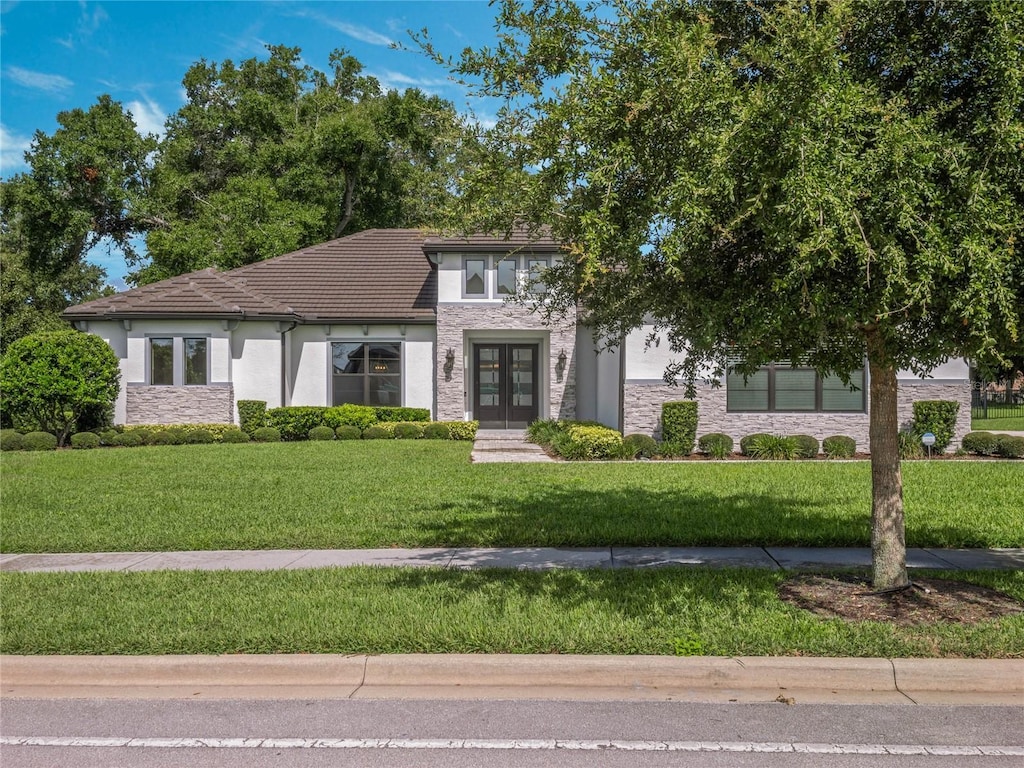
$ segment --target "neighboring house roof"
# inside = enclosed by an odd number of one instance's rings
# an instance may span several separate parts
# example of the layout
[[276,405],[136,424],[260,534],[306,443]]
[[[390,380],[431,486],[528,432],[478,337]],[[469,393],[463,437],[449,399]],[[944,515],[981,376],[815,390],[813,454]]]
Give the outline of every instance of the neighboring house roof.
[[557,250],[557,244],[546,235],[535,239],[519,231],[507,239],[478,235],[465,238],[428,237],[421,229],[373,229],[319,244],[288,254],[224,272],[212,268],[190,273],[68,308],[63,315],[68,319],[192,317],[259,318],[316,322],[386,319],[414,321],[433,320],[437,301],[436,271],[425,254],[444,251],[513,251],[525,248],[547,252]]

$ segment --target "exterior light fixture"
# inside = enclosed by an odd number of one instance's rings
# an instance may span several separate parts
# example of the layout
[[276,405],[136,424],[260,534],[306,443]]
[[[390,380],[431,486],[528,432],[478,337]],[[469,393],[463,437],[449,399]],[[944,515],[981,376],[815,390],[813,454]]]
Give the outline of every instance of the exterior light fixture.
[[454,349],[449,347],[446,352],[445,357],[445,361],[443,369],[444,371],[446,381],[451,381],[453,368],[455,363],[455,353]]
[[565,350],[561,349],[557,359],[556,369],[555,367],[556,373],[557,381],[562,383],[567,363],[567,356]]

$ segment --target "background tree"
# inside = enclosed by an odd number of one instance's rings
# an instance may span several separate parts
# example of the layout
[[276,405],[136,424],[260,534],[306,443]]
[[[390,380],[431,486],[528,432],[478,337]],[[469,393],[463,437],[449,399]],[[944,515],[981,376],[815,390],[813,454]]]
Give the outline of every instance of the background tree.
[[745,374],[773,360],[799,360],[823,373],[847,377],[867,361],[870,377],[873,582],[879,590],[907,585],[896,401],[898,369],[925,373],[953,355],[992,363],[1020,349],[1024,307],[1024,7],[1017,3],[892,3],[875,0],[820,2],[679,3],[650,0],[581,5],[565,0],[524,4],[505,0],[499,18],[503,26],[497,46],[465,52],[452,68],[484,94],[507,100],[478,165],[466,172],[452,220],[461,229],[505,230],[518,221],[553,224],[554,234],[571,245],[571,257],[547,281],[557,289],[553,312],[582,300],[589,324],[614,338],[654,317],[681,358],[665,375],[692,384],[700,375],[716,381],[737,352],[743,359],[734,367]]
[[72,330],[31,334],[12,343],[0,361],[0,395],[4,412],[10,416],[15,426],[27,426],[57,435],[59,446],[66,443],[80,417],[88,411],[111,408],[119,391],[120,372],[118,359],[108,344],[97,336]]
[[414,90],[384,92],[376,80],[363,75],[361,63],[339,50],[331,54],[329,75],[300,63],[298,47],[268,46],[269,58],[213,64],[203,61],[191,66],[183,81],[189,102],[170,118],[156,166],[156,195],[168,224],[151,232],[146,242],[150,259],[132,278],[142,284],[211,265],[229,269],[369,227],[422,226],[449,193],[453,153],[458,144],[458,117],[450,103]]

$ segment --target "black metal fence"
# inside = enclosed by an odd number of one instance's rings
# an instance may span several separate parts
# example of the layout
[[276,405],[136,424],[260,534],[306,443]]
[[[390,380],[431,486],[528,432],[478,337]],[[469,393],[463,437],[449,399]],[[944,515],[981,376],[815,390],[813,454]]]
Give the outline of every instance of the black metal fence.
[[995,387],[991,383],[975,381],[972,385],[972,418],[985,418],[990,419],[1024,417],[1024,391],[1003,386]]

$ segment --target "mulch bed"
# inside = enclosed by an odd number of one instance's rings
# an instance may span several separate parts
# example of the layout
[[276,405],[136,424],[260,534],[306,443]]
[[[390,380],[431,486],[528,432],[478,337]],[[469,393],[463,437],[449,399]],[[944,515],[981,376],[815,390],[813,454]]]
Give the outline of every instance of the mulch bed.
[[905,626],[941,623],[971,624],[1024,612],[1024,604],[1009,595],[984,587],[964,582],[929,578],[913,578],[913,587],[904,590],[880,593],[873,590],[868,580],[854,575],[833,575],[800,574],[789,579],[779,586],[778,594],[782,600],[821,616],[849,621],[883,621]]

